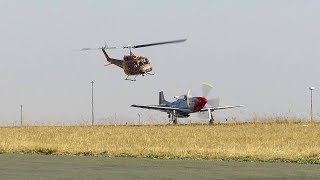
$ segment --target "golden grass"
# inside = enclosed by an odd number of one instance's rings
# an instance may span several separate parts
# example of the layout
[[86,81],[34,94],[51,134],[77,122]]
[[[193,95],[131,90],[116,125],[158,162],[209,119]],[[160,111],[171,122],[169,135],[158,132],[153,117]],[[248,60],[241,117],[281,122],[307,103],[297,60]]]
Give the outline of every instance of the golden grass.
[[0,128],[0,151],[12,153],[17,152],[27,153],[72,154],[122,156],[145,157],[174,158],[228,159],[256,160],[263,161],[286,161],[297,162],[320,163],[320,123],[292,122],[267,122],[257,123],[220,124],[211,126],[207,125],[188,125],[170,126],[166,125],[156,126],[100,126],[46,127],[10,127]]

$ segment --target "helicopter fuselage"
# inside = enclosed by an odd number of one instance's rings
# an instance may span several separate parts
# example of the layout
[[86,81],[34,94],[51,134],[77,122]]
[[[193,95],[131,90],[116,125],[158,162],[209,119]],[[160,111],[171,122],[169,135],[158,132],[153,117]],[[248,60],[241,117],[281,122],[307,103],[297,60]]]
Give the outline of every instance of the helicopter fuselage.
[[126,75],[130,76],[133,75],[144,75],[149,73],[152,71],[152,67],[150,63],[146,57],[138,56],[133,55],[133,54],[125,56],[124,56],[123,60],[116,59],[112,58],[111,59],[103,48],[102,50],[107,60],[110,64],[107,65],[113,64],[123,69]]
[[146,57],[130,55],[131,56],[124,56],[122,64],[122,67],[126,75],[143,75],[152,71],[152,67],[147,58]]

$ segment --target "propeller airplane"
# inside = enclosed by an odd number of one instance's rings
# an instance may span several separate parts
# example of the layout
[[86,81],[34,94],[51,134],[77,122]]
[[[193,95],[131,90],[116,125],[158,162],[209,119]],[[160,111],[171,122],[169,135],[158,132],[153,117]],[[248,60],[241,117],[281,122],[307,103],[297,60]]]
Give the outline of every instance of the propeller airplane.
[[[219,98],[211,99],[208,100],[207,96],[213,87],[207,83],[203,83],[202,86],[203,96],[190,96],[190,89],[186,95],[174,96],[176,100],[172,102],[166,101],[164,97],[163,91],[159,92],[159,105],[136,105],[134,104],[130,106],[132,107],[148,109],[157,110],[168,113],[169,123],[170,121],[174,124],[177,124],[177,118],[185,118],[189,117],[191,113],[204,112],[208,112],[209,124],[213,124],[214,119],[212,113],[213,111],[218,110],[233,108],[240,107],[244,107],[244,105],[228,106],[219,106]],[[210,107],[207,107],[206,104],[210,104]]]
[[[136,81],[136,77],[139,75],[145,76],[146,75],[154,75],[154,73],[152,73],[152,66],[150,62],[147,57],[137,56],[132,53],[132,49],[140,48],[159,45],[177,43],[183,42],[187,40],[188,39],[181,39],[179,40],[167,41],[154,43],[137,45],[131,45],[120,47],[108,47],[106,44],[104,47],[98,48],[83,48],[79,51],[96,50],[102,50],[103,53],[106,59],[109,63],[104,66],[108,66],[113,64],[123,69],[124,72],[127,76],[125,80]],[[106,52],[106,49],[119,49],[117,48],[129,49],[130,54],[124,56],[123,60],[111,58]],[[134,79],[129,79],[129,76],[135,76]]]

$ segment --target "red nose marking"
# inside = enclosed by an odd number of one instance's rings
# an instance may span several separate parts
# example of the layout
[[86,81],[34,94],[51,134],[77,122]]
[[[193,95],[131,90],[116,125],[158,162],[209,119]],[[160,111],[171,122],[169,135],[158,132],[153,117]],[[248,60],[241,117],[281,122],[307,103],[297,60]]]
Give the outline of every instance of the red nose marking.
[[203,97],[198,97],[198,100],[204,104],[204,105],[208,102],[207,98]]
[[198,101],[196,104],[195,102],[194,109],[193,111],[196,112],[200,111],[205,105],[208,101],[205,97],[197,97]]

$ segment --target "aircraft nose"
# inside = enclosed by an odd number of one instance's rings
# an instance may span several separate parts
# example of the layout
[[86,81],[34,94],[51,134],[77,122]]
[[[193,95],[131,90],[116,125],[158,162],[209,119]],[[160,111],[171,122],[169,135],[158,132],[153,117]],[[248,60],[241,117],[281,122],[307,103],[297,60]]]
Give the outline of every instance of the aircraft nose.
[[147,70],[147,72],[151,72],[152,71],[152,67],[150,65]]
[[198,97],[199,103],[200,104],[204,106],[208,101],[207,98],[203,97]]
[[148,64],[146,64],[140,67],[140,72],[145,73],[152,71],[152,67]]
[[194,110],[192,111],[196,112],[200,111],[206,104],[208,102],[207,98],[203,97],[197,97],[198,101],[199,102],[195,103]]
[[199,100],[204,104],[206,104],[208,102],[207,98],[203,97],[200,97]]

